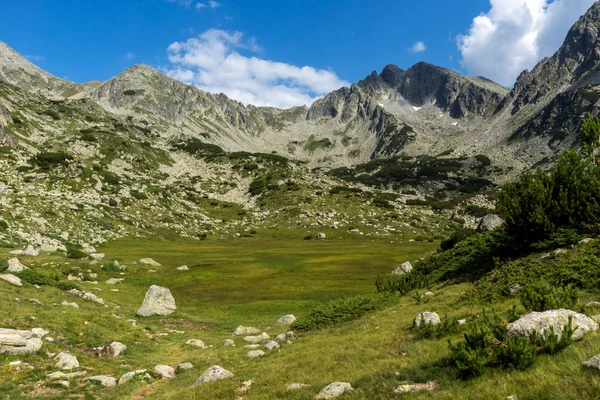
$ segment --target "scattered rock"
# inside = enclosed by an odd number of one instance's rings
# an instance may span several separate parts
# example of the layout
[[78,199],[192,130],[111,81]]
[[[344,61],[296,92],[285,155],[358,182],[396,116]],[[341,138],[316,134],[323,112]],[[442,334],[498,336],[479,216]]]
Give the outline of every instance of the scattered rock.
[[21,287],[22,285],[21,279],[18,277],[12,274],[0,274],[0,279],[17,286]]
[[51,379],[71,379],[77,377],[84,376],[88,373],[85,371],[81,371],[69,373],[65,373],[60,371],[49,374],[48,377]]
[[8,267],[7,271],[10,272],[19,273],[28,268],[22,264],[18,259],[19,258],[13,258],[8,260]]
[[458,325],[463,325],[467,323],[467,320],[465,319],[459,319],[461,320],[457,320]]
[[286,335],[282,333],[282,334],[277,335],[275,339],[278,342],[284,342],[286,339]]
[[79,363],[76,357],[68,354],[66,353],[60,353],[55,357],[53,358],[58,359],[57,363],[55,365],[56,368],[59,368],[65,370],[69,370],[77,368],[79,368]]
[[195,339],[191,339],[187,341],[186,342],[185,344],[190,346],[202,348],[207,348],[202,340]]
[[0,328],[0,354],[15,355],[22,355],[35,353],[41,349],[42,345],[41,338],[48,332],[43,330],[36,330],[36,334],[32,331]]
[[251,350],[253,351],[249,351],[246,355],[246,358],[251,359],[263,356],[265,355],[265,352],[261,350]]
[[24,252],[23,250],[23,255],[28,256],[35,257],[39,256],[39,252],[38,251],[34,249],[32,245],[28,245]]
[[326,238],[326,234],[324,233],[318,233],[317,238],[320,240],[325,240]]
[[144,375],[144,378],[151,378],[147,373],[147,369],[140,369],[142,370],[138,370],[130,372],[129,372],[121,376],[118,382],[118,386],[126,383],[138,375]]
[[269,342],[265,343],[264,348],[270,351],[280,348],[280,344],[275,341],[267,341]]
[[257,328],[252,327],[238,326],[233,333],[233,336],[241,336],[252,335],[256,335],[261,333],[261,330]]
[[75,302],[71,303],[67,302],[68,301],[63,301],[61,304],[61,305],[76,308],[78,309],[79,308],[78,304],[74,303]]
[[499,216],[495,214],[488,214],[483,217],[480,222],[476,230],[480,232],[485,232],[493,230],[499,227],[504,223],[503,219]]
[[137,315],[145,317],[156,315],[160,315],[164,316],[173,313],[176,309],[175,301],[169,289],[155,285],[152,285],[146,293],[143,303],[137,313]]
[[235,347],[235,342],[231,339],[226,339],[224,343],[224,347]]
[[110,344],[110,349],[113,356],[115,358],[119,357],[121,354],[127,350],[127,346],[120,342],[115,341]]
[[194,368],[193,364],[189,362],[187,362],[179,364],[178,368],[184,370],[192,369]]
[[256,349],[260,348],[260,345],[258,344],[248,344],[250,345],[245,345],[244,348],[249,349]]
[[509,290],[510,294],[514,296],[515,295],[519,293],[522,289],[521,285],[519,284],[514,284]]
[[416,316],[413,322],[413,327],[418,329],[422,324],[428,324],[437,325],[441,323],[441,320],[438,314],[434,312],[424,312]]
[[392,274],[397,275],[402,275],[407,274],[411,272],[413,268],[410,262],[406,262],[399,265],[398,265],[394,271],[392,271]]
[[95,260],[100,260],[104,259],[105,255],[104,253],[91,253],[90,256]]
[[289,325],[293,324],[296,320],[296,318],[294,315],[290,314],[289,314],[277,319],[279,320],[275,323],[278,325]]
[[585,366],[599,370],[600,370],[600,354],[596,355],[584,362],[583,365]]
[[306,384],[300,383],[292,383],[294,384],[290,384],[287,388],[288,391],[295,390],[299,390],[311,386]]
[[114,285],[119,284],[125,279],[119,278],[109,278],[105,283],[109,285]]
[[189,270],[188,266],[184,265],[179,267],[178,266],[177,270],[182,271],[187,271]]
[[330,399],[335,398],[347,392],[354,391],[350,383],[342,382],[335,382],[328,385],[319,392],[315,399]]
[[154,372],[160,375],[161,375],[162,379],[171,379],[175,377],[175,369],[167,365],[158,365],[154,367]]
[[428,391],[434,390],[437,386],[437,382],[433,381],[423,384],[404,384],[397,387],[394,391],[394,393],[404,393],[427,390]]
[[106,376],[100,375],[102,376],[93,376],[86,379],[84,380],[87,381],[94,381],[100,383],[101,386],[109,388],[115,387],[117,384],[117,382],[115,378],[110,376]]
[[159,267],[162,265],[151,258],[144,258],[139,261],[141,263],[139,264],[148,265],[154,267]]
[[195,382],[192,386],[197,386],[209,382],[221,380],[230,378],[234,376],[234,374],[218,365],[214,365],[207,369]]
[[254,344],[262,342],[270,339],[270,336],[265,332],[264,332],[257,336],[247,336],[243,338],[243,340],[252,344]]
[[542,312],[533,312],[525,315],[508,325],[508,333],[512,335],[524,336],[528,336],[535,331],[542,337],[553,327],[555,333],[560,340],[564,326],[568,323],[569,316],[572,316],[572,327],[576,328],[572,338],[576,340],[581,338],[591,331],[596,332],[598,329],[598,324],[585,315],[571,310],[561,309]]

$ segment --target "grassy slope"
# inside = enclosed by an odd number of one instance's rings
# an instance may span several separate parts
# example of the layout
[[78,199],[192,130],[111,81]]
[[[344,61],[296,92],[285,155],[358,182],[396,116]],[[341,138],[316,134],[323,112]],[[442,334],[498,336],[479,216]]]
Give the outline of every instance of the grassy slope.
[[[568,348],[557,356],[543,356],[526,372],[493,371],[477,379],[464,382],[457,379],[457,371],[440,364],[449,353],[447,339],[427,340],[416,338],[410,329],[413,317],[421,311],[433,311],[453,317],[470,319],[481,310],[481,306],[461,301],[460,297],[473,288],[470,284],[448,285],[429,288],[436,294],[428,304],[417,304],[411,295],[401,298],[396,305],[340,326],[300,335],[298,340],[260,359],[246,360],[242,341],[238,340],[236,348],[223,348],[222,343],[237,325],[255,325],[268,331],[273,336],[287,329],[273,325],[277,318],[286,313],[301,314],[302,310],[339,296],[373,291],[373,277],[407,259],[414,260],[434,248],[431,243],[391,244],[387,242],[342,241],[338,242],[271,241],[245,239],[225,242],[145,242],[123,241],[111,243],[101,249],[109,259],[117,259],[130,267],[116,294],[103,281],[119,274],[99,272],[100,294],[107,302],[108,307],[86,302],[53,289],[17,288],[1,283],[0,299],[5,327],[45,327],[58,340],[56,344],[45,344],[41,354],[24,357],[0,357],[0,397],[19,399],[32,394],[50,394],[45,398],[64,399],[68,394],[85,398],[226,399],[240,396],[236,391],[243,381],[252,379],[255,383],[243,399],[310,399],[324,386],[334,381],[350,381],[357,390],[347,398],[366,399],[398,398],[392,391],[403,381],[419,382],[437,381],[440,385],[435,391],[409,394],[403,398],[468,399],[501,399],[517,394],[519,399],[554,399],[597,398],[600,394],[600,378],[596,372],[582,369],[581,362],[600,352],[600,338],[594,335]],[[79,386],[74,380],[70,390],[49,388],[44,375],[55,370],[45,351],[67,351],[77,355],[82,366],[93,368],[90,374],[109,374],[118,378],[121,374],[139,368],[151,369],[158,364],[176,365],[187,360],[197,366],[192,370],[181,373],[172,381],[155,381],[151,384],[133,383],[112,390],[98,389],[90,385]],[[179,311],[169,317],[141,319],[134,315],[148,286],[153,283],[170,287],[176,299]],[[194,389],[189,387],[205,369],[217,363],[235,373],[235,378]],[[129,346],[128,352],[118,360],[100,358],[85,350],[106,344],[118,339]],[[147,255],[164,264],[155,274],[147,271],[153,268],[130,264]],[[22,359],[36,366],[36,371],[11,371],[7,366],[13,359]],[[188,349],[182,344],[189,338],[199,338],[214,349]],[[285,387],[294,382],[308,383],[312,387],[296,392],[286,392]],[[504,314],[517,300],[494,303],[494,309]],[[80,310],[52,305],[64,300],[79,302]],[[46,305],[41,307],[29,302],[28,298],[37,298]],[[184,263],[192,270],[183,272],[173,270]],[[126,321],[129,317],[139,320],[135,328]],[[151,339],[145,333],[170,335]],[[66,261],[61,256],[51,256],[56,261]],[[183,330],[185,334],[172,333],[168,330]],[[95,287],[82,282],[81,287]],[[39,257],[38,263],[49,261]],[[27,264],[34,259],[22,259]],[[14,302],[19,296],[24,302]]]

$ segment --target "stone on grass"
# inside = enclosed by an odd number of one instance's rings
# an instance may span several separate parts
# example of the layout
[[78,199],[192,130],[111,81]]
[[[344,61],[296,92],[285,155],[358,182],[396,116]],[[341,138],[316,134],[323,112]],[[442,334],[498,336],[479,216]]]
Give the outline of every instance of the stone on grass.
[[504,223],[503,219],[499,216],[495,214],[488,214],[483,217],[480,222],[477,228],[477,231],[482,232],[486,232],[495,229],[499,227]]
[[162,379],[171,379],[175,377],[175,369],[167,365],[158,365],[154,367],[154,372],[160,375],[161,375]]
[[113,356],[115,358],[119,357],[121,354],[127,350],[127,346],[120,342],[115,341],[110,344],[110,349]]
[[252,335],[256,335],[261,333],[261,330],[257,328],[252,327],[238,326],[233,333],[233,336],[241,336]]
[[147,265],[155,267],[159,267],[162,265],[151,258],[144,258],[139,260],[140,264]]
[[265,332],[264,332],[257,336],[247,336],[243,338],[243,340],[252,344],[254,344],[262,342],[270,339],[270,336]]
[[138,370],[130,372],[129,372],[121,376],[118,382],[118,386],[126,383],[131,380],[135,377],[139,375],[144,375],[144,377],[149,377],[149,376],[146,369],[140,369],[142,370]]
[[109,285],[114,285],[119,284],[124,280],[121,278],[109,278],[105,283]]
[[137,315],[145,317],[156,315],[166,316],[174,312],[176,309],[175,301],[169,289],[155,285],[152,285],[147,292],[140,308],[137,312]]
[[206,348],[206,347],[203,341],[198,339],[191,339],[187,341],[186,342],[185,344],[190,346],[202,348]]
[[277,335],[275,339],[278,342],[284,342],[286,339],[286,335],[282,333],[282,334]]
[[583,338],[589,331],[597,332],[599,325],[590,318],[585,315],[571,310],[560,309],[558,310],[551,310],[543,312],[533,312],[525,315],[508,325],[508,333],[513,335],[529,337],[534,331],[544,338],[548,332],[549,333],[552,326],[556,335],[560,339],[564,327],[568,322],[570,316],[572,319],[572,327],[576,330],[573,334],[573,339],[577,340]]
[[418,329],[422,324],[427,324],[438,325],[442,322],[438,314],[434,312],[424,312],[416,316],[413,322],[413,327]]
[[292,383],[294,384],[290,384],[287,388],[288,391],[294,390],[298,390],[311,386],[306,384],[300,383]]
[[434,390],[437,386],[437,382],[433,381],[430,381],[430,382],[422,384],[403,384],[397,387],[394,391],[394,393],[404,393],[422,391],[429,391]]
[[335,382],[330,384],[323,388],[315,398],[318,399],[330,399],[335,398],[347,392],[354,391],[350,383],[342,382]]
[[86,379],[84,380],[87,381],[91,381],[98,382],[101,386],[109,388],[115,387],[117,385],[117,381],[114,377],[101,375],[99,376],[93,376]]
[[253,351],[249,351],[246,355],[246,358],[251,359],[263,356],[265,355],[265,352],[261,350],[251,350]]
[[267,341],[269,342],[265,343],[264,348],[270,351],[276,349],[280,348],[280,344],[274,341]]
[[19,273],[23,271],[23,270],[28,268],[22,264],[18,259],[19,258],[13,258],[8,260],[8,267],[7,271],[10,272]]
[[584,366],[595,369],[600,370],[600,354],[598,354],[589,359],[583,363]]
[[27,247],[23,253],[23,255],[28,256],[35,257],[39,256],[39,252],[38,251],[34,249],[32,245],[27,246]]
[[209,382],[221,380],[230,378],[234,376],[233,373],[221,367],[222,366],[215,365],[207,369],[195,382],[192,386],[197,386]]
[[58,360],[55,365],[56,368],[59,368],[65,370],[71,370],[77,368],[79,368],[79,363],[76,357],[68,354],[66,353],[61,353],[54,357],[54,359],[58,359]]
[[235,342],[231,339],[226,339],[224,343],[224,347],[235,347]]
[[177,270],[182,271],[188,271],[189,269],[189,267],[185,265],[178,267]]
[[78,304],[74,303],[75,302],[70,303],[66,301],[63,301],[61,304],[61,305],[76,308],[78,309],[79,308]]
[[59,371],[47,375],[51,379],[71,379],[77,377],[84,376],[88,373],[85,371],[81,371],[69,373],[66,373]]
[[326,234],[324,233],[318,233],[317,238],[320,240],[325,240],[326,238]]
[[42,329],[36,328],[36,332],[24,330],[19,330],[0,328],[0,354],[15,355],[22,355],[35,353],[41,349],[42,345],[41,338],[48,332]]
[[399,265],[398,265],[394,271],[392,271],[392,274],[397,275],[402,275],[407,274],[411,272],[413,268],[410,262],[406,262]]
[[184,370],[186,370],[194,368],[193,364],[189,362],[187,362],[179,364],[178,368]]
[[260,344],[248,344],[250,345],[245,345],[244,348],[249,349],[256,349],[260,348]]
[[295,322],[296,320],[295,316],[291,314],[289,314],[277,319],[279,320],[275,323],[278,325],[289,325]]
[[21,279],[18,277],[12,274],[0,274],[0,280],[3,280],[11,284],[21,287],[22,285]]

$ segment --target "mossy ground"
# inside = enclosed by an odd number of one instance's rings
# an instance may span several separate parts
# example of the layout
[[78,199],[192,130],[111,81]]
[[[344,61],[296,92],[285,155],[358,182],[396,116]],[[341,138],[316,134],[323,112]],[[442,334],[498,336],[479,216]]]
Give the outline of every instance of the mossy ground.
[[[403,297],[394,305],[351,322],[313,332],[301,333],[296,341],[259,359],[247,360],[242,340],[236,339],[236,347],[224,348],[223,343],[238,325],[256,326],[267,331],[272,337],[288,329],[274,325],[279,316],[290,313],[300,315],[315,306],[338,297],[374,291],[374,279],[378,273],[388,273],[399,262],[418,259],[435,249],[436,243],[416,242],[401,244],[378,240],[303,241],[245,238],[225,241],[136,241],[132,239],[109,243],[98,250],[128,266],[123,284],[113,286],[103,284],[108,278],[120,276],[118,272],[105,272],[97,265],[85,266],[98,274],[99,285],[80,282],[81,287],[105,299],[107,307],[88,302],[50,287],[35,288],[30,285],[18,288],[1,282],[0,299],[3,327],[18,328],[42,327],[50,331],[55,343],[46,343],[38,355],[16,357],[0,356],[0,397],[14,399],[37,398],[59,399],[72,398],[97,399],[146,398],[163,399],[311,399],[324,386],[334,381],[348,381],[356,388],[350,399],[434,398],[439,399],[502,399],[515,394],[520,399],[554,399],[597,398],[600,394],[600,374],[580,367],[583,361],[600,352],[600,337],[590,336],[556,356],[541,356],[528,371],[494,370],[475,380],[461,381],[456,369],[443,363],[450,354],[446,338],[431,340],[418,338],[410,328],[414,315],[424,311],[434,311],[443,316],[471,319],[482,311],[482,304],[464,301],[464,294],[472,289],[472,284],[440,285],[429,288],[435,294],[428,303],[417,302],[413,293]],[[103,374],[115,376],[140,368],[151,370],[158,364],[177,365],[182,362],[191,361],[196,368],[179,374],[171,381],[135,382],[113,389],[106,389],[72,380],[70,390],[52,385],[46,375],[55,370],[45,351],[65,351],[77,356],[83,368],[89,368],[88,376]],[[139,318],[134,315],[151,283],[169,287],[176,299],[178,310],[168,317]],[[210,366],[217,364],[235,373],[234,379],[191,388],[192,383]],[[418,383],[436,381],[439,385],[434,391],[399,395],[392,391],[403,381]],[[108,345],[112,340],[119,340],[130,348],[118,359],[100,357],[91,348]],[[64,256],[57,254],[35,258],[22,258],[22,263],[41,269],[46,262],[69,262]],[[17,371],[7,363],[17,359],[33,364],[37,369]],[[516,300],[494,302],[492,308],[505,315]],[[214,348],[198,349],[185,346],[185,340],[200,339]],[[155,268],[132,263],[144,257],[152,257],[163,265]],[[288,393],[285,388],[294,382],[310,384],[310,388]],[[235,391],[247,379],[255,382],[246,394]],[[80,309],[56,305],[65,300],[79,303]],[[176,271],[177,266],[189,265],[190,271]],[[42,302],[43,307],[30,302],[32,297]],[[138,320],[136,327],[128,322],[129,318]],[[459,332],[450,338],[456,341],[462,336]],[[585,300],[594,298],[586,293]]]

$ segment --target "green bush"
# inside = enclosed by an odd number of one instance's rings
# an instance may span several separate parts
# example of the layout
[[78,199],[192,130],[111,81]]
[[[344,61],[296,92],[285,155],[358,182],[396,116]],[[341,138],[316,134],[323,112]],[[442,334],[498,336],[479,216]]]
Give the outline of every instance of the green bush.
[[48,285],[52,285],[59,278],[54,274],[47,274],[41,273],[35,269],[32,268],[24,269],[24,270],[18,274],[22,281],[35,285],[43,286]]
[[9,227],[8,223],[5,221],[1,219],[0,220],[0,231],[6,231]]
[[579,233],[598,233],[600,226],[600,197],[597,193],[597,189],[600,185],[600,169],[589,160],[572,149],[562,154],[557,162],[548,173],[541,171],[524,174],[518,181],[505,185],[498,199],[497,208],[506,221],[504,225],[507,233],[514,239],[515,244],[525,247],[547,240],[560,228],[575,231]]
[[417,330],[417,334],[420,338],[429,339],[435,339],[451,335],[457,333],[461,328],[456,318],[449,318],[446,316],[441,319],[441,323],[436,325],[429,323],[421,324]]
[[476,230],[462,227],[460,227],[453,232],[449,238],[443,240],[440,245],[440,250],[447,250],[451,249],[458,243],[462,241],[471,236],[475,235],[477,232]]
[[64,152],[41,152],[31,158],[30,161],[33,164],[38,166],[42,169],[47,170],[53,167],[58,166],[66,166],[73,160],[72,156]]
[[381,309],[395,302],[397,297],[389,293],[373,293],[375,294],[353,296],[337,299],[324,304],[312,310],[307,314],[302,316],[292,325],[291,329],[298,331],[307,331],[319,329],[349,321],[359,318],[369,312]]
[[1,272],[5,271],[8,267],[8,262],[5,260],[0,260],[0,272]]
[[79,290],[80,290],[80,287],[76,284],[70,281],[60,281],[52,285],[56,288],[60,290],[66,291],[74,289]]
[[89,257],[88,256],[88,254],[87,254],[78,248],[74,246],[70,245],[67,245],[67,258],[77,259],[81,259]]
[[576,305],[578,301],[578,291],[570,285],[563,287],[559,287],[553,286],[544,281],[539,281],[528,285],[519,292],[519,297],[524,308],[528,311],[537,311],[541,312],[549,310],[565,308],[566,309],[573,309]]

